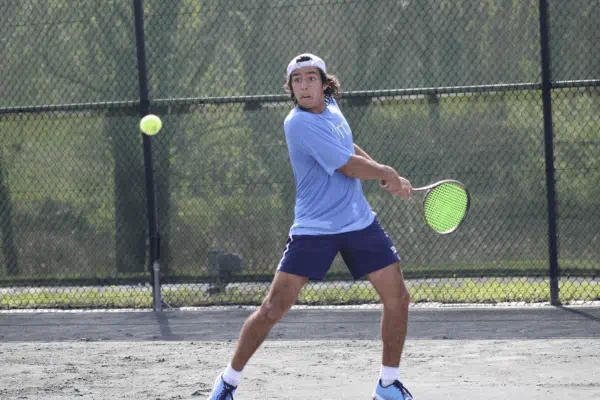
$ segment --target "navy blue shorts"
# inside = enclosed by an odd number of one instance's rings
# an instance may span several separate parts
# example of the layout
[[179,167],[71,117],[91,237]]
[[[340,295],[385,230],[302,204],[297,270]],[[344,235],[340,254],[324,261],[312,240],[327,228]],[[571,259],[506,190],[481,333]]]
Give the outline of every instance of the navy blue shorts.
[[293,235],[289,237],[282,257],[276,270],[319,280],[323,279],[339,251],[355,281],[370,273],[383,268],[401,260],[392,242],[379,223],[376,217],[372,224],[361,230],[337,234],[325,235]]

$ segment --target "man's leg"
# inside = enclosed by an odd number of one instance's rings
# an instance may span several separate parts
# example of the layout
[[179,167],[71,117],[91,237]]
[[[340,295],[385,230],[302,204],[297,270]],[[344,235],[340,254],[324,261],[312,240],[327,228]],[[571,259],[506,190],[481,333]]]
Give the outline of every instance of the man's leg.
[[242,328],[235,353],[231,361],[232,368],[241,372],[251,357],[260,346],[274,325],[286,314],[296,301],[301,289],[307,282],[309,278],[278,271],[273,280],[272,285],[260,308],[249,317]]
[[309,278],[278,271],[274,278],[270,289],[261,306],[245,322],[240,335],[235,352],[231,361],[224,372],[217,377],[212,391],[208,400],[224,399],[232,400],[234,395],[244,367],[255,352],[260,346],[272,328],[287,312],[295,302],[301,289],[307,282]]
[[410,300],[410,295],[405,285],[400,265],[398,262],[390,265],[384,268],[368,274],[369,279],[379,295],[383,304],[383,314],[381,324],[381,333],[383,345],[382,365],[390,367],[399,367],[401,356],[406,336],[408,321],[408,308]]
[[368,274],[369,279],[381,298],[384,307],[381,324],[381,335],[383,344],[381,374],[380,378],[373,396],[373,400],[413,400],[412,396],[399,379],[399,366],[406,336],[408,321],[408,308],[410,300],[410,295],[405,285],[399,261],[379,270]]
[[243,327],[233,356],[230,363],[222,374],[217,377],[209,400],[231,400],[241,379],[242,371],[252,356],[260,346],[272,328],[289,310],[296,301],[301,290],[310,277],[321,280],[326,273],[339,250],[337,235],[298,235],[289,237],[270,289],[259,309],[248,318]]

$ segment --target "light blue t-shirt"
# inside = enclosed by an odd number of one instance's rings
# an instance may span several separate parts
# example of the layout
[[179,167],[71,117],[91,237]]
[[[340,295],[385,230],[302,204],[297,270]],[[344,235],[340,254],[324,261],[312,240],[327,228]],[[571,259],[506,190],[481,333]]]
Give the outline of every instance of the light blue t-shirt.
[[351,156],[355,154],[351,129],[334,99],[328,99],[324,111],[318,115],[295,107],[284,121],[284,129],[296,185],[295,219],[290,231],[290,235],[306,234],[311,235],[333,234],[363,229],[372,223],[375,216],[363,193],[360,179],[347,177],[337,170],[348,162]]

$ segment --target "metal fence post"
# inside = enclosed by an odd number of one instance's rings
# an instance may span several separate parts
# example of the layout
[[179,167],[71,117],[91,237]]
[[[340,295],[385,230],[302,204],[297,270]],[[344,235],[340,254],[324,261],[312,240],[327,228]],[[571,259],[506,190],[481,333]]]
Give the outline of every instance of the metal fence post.
[[[149,227],[150,261],[150,269],[153,276],[153,305],[155,311],[161,311],[162,300],[160,284],[160,238],[157,207],[152,155],[152,137],[143,134],[143,143],[145,174],[145,180],[147,203],[147,211]],[[144,29],[143,0],[133,0],[135,23],[137,57],[139,80],[139,91],[140,101],[139,112],[140,118],[150,113],[150,101],[148,85]]]
[[553,135],[552,102],[551,92],[552,88],[550,58],[548,16],[548,4],[547,0],[540,0],[539,5],[541,53],[542,89],[543,117],[547,192],[548,222],[548,232],[550,291],[550,304],[555,305],[560,304],[559,293],[559,273],[557,241],[556,200],[554,154]]
[[[15,276],[19,274],[19,259],[17,249],[15,245],[13,229],[14,224],[13,217],[13,211],[11,195],[5,176],[6,172],[2,153],[0,153],[0,215],[2,215],[2,220],[0,220],[0,233],[2,245],[0,251],[4,253],[6,268],[6,274],[9,276]],[[3,268],[0,265],[0,274]]]

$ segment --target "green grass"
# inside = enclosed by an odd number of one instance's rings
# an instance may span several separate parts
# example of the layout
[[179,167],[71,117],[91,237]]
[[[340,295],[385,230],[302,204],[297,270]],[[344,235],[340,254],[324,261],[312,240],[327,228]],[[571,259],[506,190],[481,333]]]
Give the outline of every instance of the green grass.
[[[543,278],[549,275],[548,260],[504,260],[496,262],[467,264],[463,262],[455,264],[450,263],[441,265],[411,265],[403,267],[403,272],[406,279],[502,277],[530,277]],[[136,285],[140,283],[150,283],[152,277],[148,271],[136,273],[120,273],[116,276],[110,276],[105,273],[35,274],[11,276],[0,274],[0,287],[9,288],[17,286],[60,286],[71,285],[76,286]],[[597,260],[581,259],[559,259],[561,276],[575,276],[583,278],[593,278],[600,277],[600,265]],[[210,274],[204,272],[188,273],[194,266],[187,268],[182,268],[182,271],[170,270],[167,277],[162,278],[162,283],[212,283],[215,278]],[[243,274],[237,275],[236,279],[240,281],[255,282],[270,282],[273,277],[272,270],[268,272],[250,269]],[[326,277],[326,280],[351,280],[351,276],[342,264],[333,267]]]
[[109,308],[136,308],[140,309],[152,307],[152,301],[151,292],[135,290],[119,291],[111,291],[101,292],[96,289],[80,289],[73,292],[49,292],[46,290],[37,290],[32,293],[28,293],[6,294],[0,295],[0,309],[86,309]]
[[[430,284],[414,284],[409,288],[413,303],[473,303],[490,304],[508,302],[523,302],[527,303],[548,302],[550,297],[549,284],[546,279],[533,282],[524,279],[514,278],[510,279],[483,281],[468,279]],[[52,292],[46,289],[31,289],[29,293],[0,294],[0,309],[74,309],[119,308],[147,309],[152,307],[152,295],[150,290],[128,289],[108,287],[101,290],[95,289],[80,289],[69,292]],[[266,294],[266,286],[249,288],[238,288],[214,295],[209,295],[203,291],[186,289],[164,290],[163,295],[166,302],[175,307],[189,306],[242,305],[259,305]],[[380,299],[370,285],[361,282],[353,284],[350,288],[329,287],[321,288],[307,287],[301,292],[297,304],[306,305],[335,305],[378,304]],[[561,282],[560,291],[560,301],[565,304],[578,300],[589,301],[600,300],[600,284],[572,282]]]

